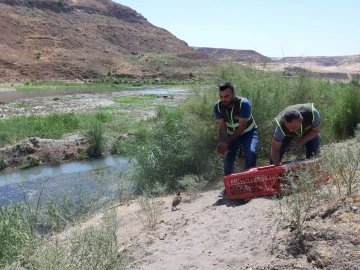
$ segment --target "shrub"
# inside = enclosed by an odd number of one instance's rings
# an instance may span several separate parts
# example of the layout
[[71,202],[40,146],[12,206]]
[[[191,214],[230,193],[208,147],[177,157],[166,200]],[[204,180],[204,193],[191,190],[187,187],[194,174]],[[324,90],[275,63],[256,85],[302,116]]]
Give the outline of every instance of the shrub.
[[360,123],[360,87],[353,83],[348,85],[339,95],[335,110],[335,114],[333,119],[333,123],[335,135],[337,139],[343,139],[354,136],[357,125]]
[[321,196],[317,187],[316,186],[317,182],[322,181],[324,176],[323,174],[317,172],[318,169],[317,164],[310,164],[306,166],[294,171],[287,172],[286,177],[288,184],[282,186],[282,192],[287,195],[283,196],[282,200],[278,201],[285,217],[290,219],[295,231],[296,238],[299,240],[302,234],[305,221],[309,218],[311,209],[319,202]]
[[330,145],[323,149],[323,157],[322,157],[324,165],[327,171],[332,175],[333,181],[337,188],[339,195],[342,196],[342,191],[345,187],[347,197],[351,195],[355,192],[360,190],[360,148],[359,144],[355,141],[351,141],[343,145]]
[[89,142],[89,147],[87,151],[89,157],[101,157],[104,146],[104,130],[102,126],[102,122],[100,120],[96,119],[92,121],[90,129],[87,134],[87,135]]
[[182,108],[169,108],[161,107],[157,115],[151,122],[151,128],[143,131],[143,136],[139,136],[139,146],[135,154],[137,164],[135,174],[135,179],[138,185],[138,190],[144,190],[151,191],[157,182],[169,191],[178,189],[178,180],[182,177],[188,174],[202,174],[207,175],[208,180],[212,180],[216,172],[216,158],[213,152],[215,148],[215,138],[206,134],[216,133],[207,122],[195,115],[190,113]]

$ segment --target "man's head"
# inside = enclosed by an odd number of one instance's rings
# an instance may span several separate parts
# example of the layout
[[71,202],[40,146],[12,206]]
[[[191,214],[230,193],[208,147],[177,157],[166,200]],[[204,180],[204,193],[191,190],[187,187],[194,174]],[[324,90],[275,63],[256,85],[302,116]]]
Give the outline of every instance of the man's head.
[[226,82],[220,85],[219,86],[219,94],[221,102],[224,106],[231,106],[233,102],[235,96],[234,87],[230,82]]
[[303,119],[302,115],[301,114],[298,110],[293,109],[289,109],[291,110],[286,111],[283,117],[285,127],[291,132],[294,132],[298,130],[301,126]]

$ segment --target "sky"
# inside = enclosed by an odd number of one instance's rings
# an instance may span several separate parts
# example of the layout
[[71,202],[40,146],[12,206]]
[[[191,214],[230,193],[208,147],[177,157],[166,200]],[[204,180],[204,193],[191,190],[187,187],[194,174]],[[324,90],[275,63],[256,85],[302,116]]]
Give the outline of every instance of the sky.
[[250,49],[270,57],[309,56],[332,56],[360,54],[360,0],[296,0],[166,0],[113,0],[113,1],[129,7],[141,14],[153,25],[166,29],[178,38],[185,41],[191,46],[236,49]]

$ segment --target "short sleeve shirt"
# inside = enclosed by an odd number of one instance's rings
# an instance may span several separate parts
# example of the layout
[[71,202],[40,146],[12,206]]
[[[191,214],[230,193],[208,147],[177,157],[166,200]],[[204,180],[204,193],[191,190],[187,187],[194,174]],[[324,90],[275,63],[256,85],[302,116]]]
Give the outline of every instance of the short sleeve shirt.
[[[246,118],[246,119],[250,118],[251,114],[251,105],[250,101],[246,98],[242,98],[240,111],[238,116],[241,118]],[[221,113],[220,111],[219,113],[217,102],[214,106],[214,112],[216,120],[219,120],[224,118]],[[231,108],[226,108],[226,109],[230,116],[231,110]]]
[[[279,142],[281,142],[283,141],[285,136],[281,130],[279,126],[277,126],[274,133],[274,139]],[[312,128],[316,127],[320,125],[320,117],[319,113],[317,109],[313,108],[313,109],[314,120],[311,126],[311,128]],[[300,130],[299,130],[296,132],[300,132]]]

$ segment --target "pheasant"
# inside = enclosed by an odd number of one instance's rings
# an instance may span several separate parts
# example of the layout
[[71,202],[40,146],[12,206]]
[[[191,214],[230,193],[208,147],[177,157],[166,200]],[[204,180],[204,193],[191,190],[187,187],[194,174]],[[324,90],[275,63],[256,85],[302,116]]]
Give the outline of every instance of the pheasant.
[[180,195],[180,191],[178,191],[177,195],[173,198],[172,205],[172,211],[178,210],[177,207],[177,205],[179,205],[182,199],[182,197]]

